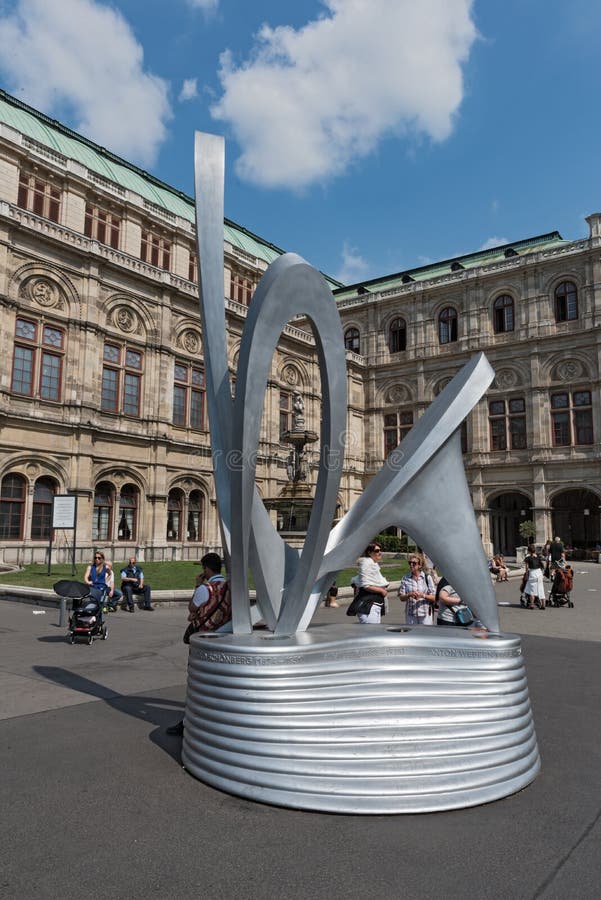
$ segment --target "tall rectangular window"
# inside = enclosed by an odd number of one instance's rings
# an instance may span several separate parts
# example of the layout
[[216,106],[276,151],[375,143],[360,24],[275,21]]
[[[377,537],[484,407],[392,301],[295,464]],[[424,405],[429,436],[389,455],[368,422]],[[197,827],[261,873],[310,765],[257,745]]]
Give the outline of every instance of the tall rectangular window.
[[489,409],[490,449],[493,451],[526,449],[527,445],[527,436],[525,406],[525,400],[521,398],[512,398],[507,401],[502,400],[490,401]]
[[14,393],[54,401],[61,401],[62,368],[64,352],[64,332],[60,329],[44,323],[37,323],[26,319],[16,318],[11,389]]
[[508,420],[510,442],[510,446],[512,450],[525,449],[527,445],[526,419],[525,410],[525,400],[522,398],[513,398],[508,401],[509,422]]
[[140,415],[143,360],[143,355],[140,351],[107,342],[104,346],[102,378],[101,407],[103,412],[118,413],[135,417]]
[[255,286],[253,279],[232,270],[230,284],[230,299],[244,305],[248,306],[251,300]]
[[290,393],[286,391],[280,391],[279,408],[279,428],[280,436],[286,432],[291,430],[292,424],[291,412],[292,406],[292,398]]
[[188,278],[188,280],[195,283],[197,282],[197,260],[195,251],[189,248]]
[[49,181],[44,179],[37,174],[21,171],[19,178],[18,196],[17,200],[18,206],[29,211],[58,223],[60,214],[61,190]]
[[553,394],[551,400],[552,437],[553,446],[590,445],[594,442],[591,391],[585,391],[564,392]]
[[119,243],[121,224],[121,217],[115,213],[104,209],[88,202],[86,206],[84,228],[84,234],[88,237],[101,243],[109,245],[115,249],[119,249]]
[[165,237],[157,234],[148,229],[143,229],[141,237],[141,249],[140,256],[142,260],[156,267],[169,271],[171,267],[171,241]]
[[409,432],[413,425],[414,418],[413,411],[401,411],[397,413],[384,414],[384,453],[386,458],[390,454]]
[[173,424],[182,427],[189,427],[195,430],[204,430],[205,384],[204,371],[197,367],[184,363],[176,362],[174,366],[173,413]]

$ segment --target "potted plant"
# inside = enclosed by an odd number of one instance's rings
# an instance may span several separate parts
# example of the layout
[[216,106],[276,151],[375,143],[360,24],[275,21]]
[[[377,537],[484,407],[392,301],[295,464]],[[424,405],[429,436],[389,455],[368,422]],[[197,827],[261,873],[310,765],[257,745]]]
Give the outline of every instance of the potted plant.
[[536,529],[533,520],[526,520],[521,522],[519,526],[519,531],[520,535],[524,541],[528,544],[533,543],[535,538],[536,533]]

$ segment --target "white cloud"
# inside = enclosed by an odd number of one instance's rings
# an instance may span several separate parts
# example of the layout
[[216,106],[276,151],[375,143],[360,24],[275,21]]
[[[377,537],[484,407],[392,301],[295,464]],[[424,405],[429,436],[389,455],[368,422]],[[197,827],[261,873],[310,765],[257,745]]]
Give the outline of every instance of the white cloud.
[[219,4],[219,0],[188,0],[188,2],[191,7],[200,9],[206,12],[212,12],[216,10]]
[[126,157],[149,166],[155,161],[160,145],[166,136],[166,122],[171,116],[165,81],[145,71],[143,67],[143,50],[120,12],[95,0],[62,0],[54,4],[46,0],[18,0],[14,13],[0,18],[0,66],[11,89],[28,102],[46,112],[64,116],[65,107],[74,118],[74,128],[97,142]]
[[509,243],[509,239],[505,238],[506,237],[490,236],[485,242],[479,249],[479,251],[482,251],[501,246]]
[[356,248],[352,247],[345,243],[342,252],[342,266],[335,278],[344,284],[355,284],[362,280],[368,272],[369,268],[367,261],[359,254]]
[[237,67],[230,52],[222,53],[220,75],[224,95],[212,108],[214,118],[229,123],[243,151],[236,166],[240,176],[261,186],[298,188],[343,173],[353,161],[370,154],[385,135],[424,134],[439,142],[449,136],[463,93],[462,68],[477,34],[471,15],[472,0],[341,0],[324,0],[325,14],[302,28],[262,26],[251,58]]
[[197,85],[197,78],[184,79],[178,99],[181,102],[192,100],[198,96]]

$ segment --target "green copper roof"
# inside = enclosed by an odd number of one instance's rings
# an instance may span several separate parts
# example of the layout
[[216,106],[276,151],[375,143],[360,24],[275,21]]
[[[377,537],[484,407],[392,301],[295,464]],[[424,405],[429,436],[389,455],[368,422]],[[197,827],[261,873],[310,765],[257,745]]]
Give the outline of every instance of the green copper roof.
[[[59,122],[32,108],[0,89],[0,121],[52,151],[79,162],[89,170],[114,183],[139,195],[172,215],[194,222],[194,200],[188,196],[66,127]],[[522,256],[568,243],[555,231],[550,233],[374,279],[346,287],[325,275],[338,300],[350,298],[362,293],[392,290],[401,285],[433,279],[449,274],[457,270],[479,267],[503,260],[509,256]],[[270,263],[285,251],[229,220],[224,220],[224,236],[226,241],[250,255]]]
[[[184,193],[173,188],[141,169],[131,164],[47,116],[28,106],[0,89],[0,121],[43,146],[67,158],[77,161],[88,169],[126,189],[130,190],[170,213],[194,223],[194,201]],[[225,240],[249,254],[269,263],[281,255],[284,251],[226,218],[224,224]],[[339,282],[328,279],[333,286],[338,286]]]
[[484,266],[511,258],[518,258],[557,246],[568,245],[570,242],[563,239],[558,231],[549,233],[465,255],[449,259],[345,287],[334,290],[337,300],[347,299],[362,294],[386,291],[415,282],[430,280],[456,272]]

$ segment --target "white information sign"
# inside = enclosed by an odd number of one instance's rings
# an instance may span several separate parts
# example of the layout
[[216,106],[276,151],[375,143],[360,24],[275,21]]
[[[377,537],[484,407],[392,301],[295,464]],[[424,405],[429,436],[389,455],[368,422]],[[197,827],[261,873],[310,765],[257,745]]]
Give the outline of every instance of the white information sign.
[[76,522],[76,497],[69,495],[54,495],[53,510],[52,529],[71,529],[75,528]]

